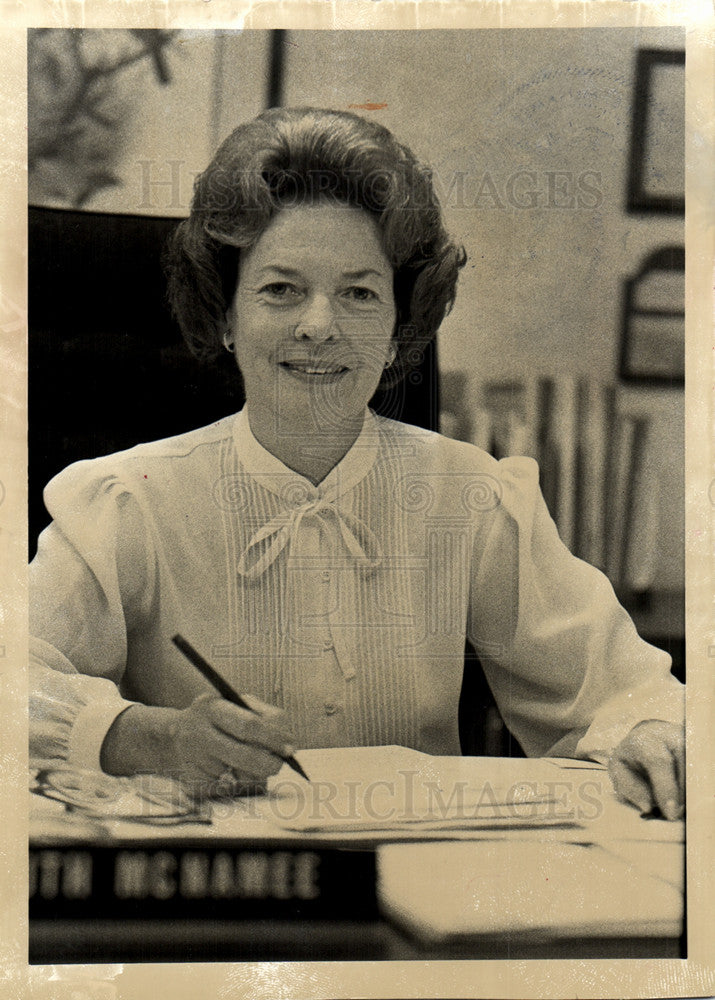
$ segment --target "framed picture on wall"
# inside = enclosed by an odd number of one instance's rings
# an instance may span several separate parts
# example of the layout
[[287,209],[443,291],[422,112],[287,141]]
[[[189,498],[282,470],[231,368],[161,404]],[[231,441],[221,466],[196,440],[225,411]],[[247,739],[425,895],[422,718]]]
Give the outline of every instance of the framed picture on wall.
[[647,213],[684,214],[685,204],[684,151],[685,133],[685,51],[676,49],[642,48],[637,52],[632,110],[627,199],[627,211],[634,213]]
[[685,253],[683,246],[666,246],[653,251],[642,263],[637,272],[624,282],[620,367],[620,378],[625,381],[670,387],[684,384],[685,317],[684,306]]

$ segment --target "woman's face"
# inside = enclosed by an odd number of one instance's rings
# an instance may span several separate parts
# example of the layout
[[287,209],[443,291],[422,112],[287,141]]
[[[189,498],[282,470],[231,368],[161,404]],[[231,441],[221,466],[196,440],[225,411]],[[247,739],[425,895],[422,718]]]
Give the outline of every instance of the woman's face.
[[366,405],[375,391],[386,364],[392,360],[396,311],[393,293],[393,269],[383,250],[374,218],[358,208],[337,204],[318,203],[280,210],[253,247],[241,253],[238,285],[227,316],[236,358],[243,377],[252,429],[261,440],[275,433],[344,431],[360,426]]

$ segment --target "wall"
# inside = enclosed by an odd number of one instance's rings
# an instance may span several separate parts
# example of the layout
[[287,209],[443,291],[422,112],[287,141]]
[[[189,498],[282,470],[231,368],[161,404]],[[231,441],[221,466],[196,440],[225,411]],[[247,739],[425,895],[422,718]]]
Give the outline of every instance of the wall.
[[[624,206],[634,60],[637,47],[684,47],[680,29],[557,30],[353,33],[348,45],[342,32],[290,32],[286,49],[285,103],[349,108],[370,103],[378,109],[361,111],[388,126],[434,169],[451,233],[464,244],[469,256],[455,308],[444,324],[439,339],[441,371],[466,373],[468,392],[475,401],[482,380],[556,372],[613,380],[617,375],[621,283],[651,249],[661,244],[683,244],[683,219],[626,215]],[[655,427],[648,457],[659,477],[662,536],[657,577],[660,588],[681,588],[684,574],[683,390],[621,388],[621,407],[651,415]]]

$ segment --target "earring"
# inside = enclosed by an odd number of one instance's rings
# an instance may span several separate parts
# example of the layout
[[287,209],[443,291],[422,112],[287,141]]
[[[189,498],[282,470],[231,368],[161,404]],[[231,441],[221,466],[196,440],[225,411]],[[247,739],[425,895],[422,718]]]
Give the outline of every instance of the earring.
[[397,349],[391,345],[389,351],[389,356],[388,360],[384,363],[384,369],[388,368],[394,363],[397,353]]
[[223,335],[223,344],[225,349],[230,353],[234,353],[234,343],[232,337],[228,332]]

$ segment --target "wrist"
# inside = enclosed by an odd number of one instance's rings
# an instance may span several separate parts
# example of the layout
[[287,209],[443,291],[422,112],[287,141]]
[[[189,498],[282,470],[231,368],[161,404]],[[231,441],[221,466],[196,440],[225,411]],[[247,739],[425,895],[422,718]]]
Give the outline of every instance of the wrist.
[[104,772],[112,775],[125,776],[141,773],[169,774],[175,765],[171,748],[171,736],[179,710],[134,704],[116,717],[106,735],[100,751],[100,764]]

